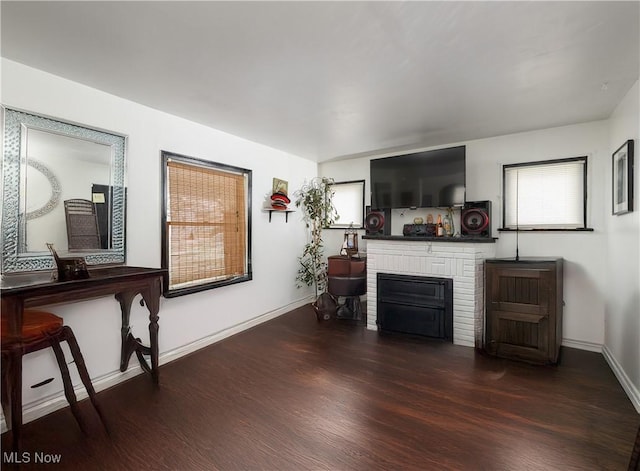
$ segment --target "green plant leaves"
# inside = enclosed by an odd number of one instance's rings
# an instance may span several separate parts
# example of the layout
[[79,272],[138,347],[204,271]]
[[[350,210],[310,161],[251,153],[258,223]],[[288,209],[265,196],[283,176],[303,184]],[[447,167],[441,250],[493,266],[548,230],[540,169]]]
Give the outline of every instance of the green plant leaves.
[[323,251],[322,228],[333,224],[338,218],[337,212],[332,202],[333,194],[331,190],[332,179],[325,177],[317,177],[304,184],[301,189],[294,193],[296,207],[301,209],[306,226],[310,231],[310,242],[305,245],[302,255],[299,259],[300,265],[296,279],[299,287],[303,285],[314,286],[316,300],[320,292],[325,292],[327,281],[327,269]]

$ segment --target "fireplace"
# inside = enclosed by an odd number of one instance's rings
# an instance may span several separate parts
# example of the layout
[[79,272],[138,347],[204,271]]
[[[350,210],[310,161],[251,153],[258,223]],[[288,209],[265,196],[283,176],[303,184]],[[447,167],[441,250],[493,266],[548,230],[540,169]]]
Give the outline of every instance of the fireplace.
[[403,275],[384,273],[377,273],[377,323],[380,331],[415,335],[419,336],[453,341],[453,280],[449,278],[441,278]]
[[495,257],[495,248],[494,239],[487,238],[483,241],[460,238],[443,238],[437,241],[419,240],[415,238],[387,236],[372,237],[364,236],[367,241],[367,329],[379,331],[377,305],[377,274],[382,273],[423,277],[437,277],[453,279],[453,344],[475,347],[482,346],[484,327],[484,259]]

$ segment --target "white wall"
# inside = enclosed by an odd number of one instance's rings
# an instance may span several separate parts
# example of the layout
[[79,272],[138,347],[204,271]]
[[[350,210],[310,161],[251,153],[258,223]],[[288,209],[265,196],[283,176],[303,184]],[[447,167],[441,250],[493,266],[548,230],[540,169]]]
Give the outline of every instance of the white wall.
[[[314,177],[318,171],[316,163],[175,117],[67,80],[2,59],[2,103],[8,106],[123,134],[128,136],[127,265],[159,267],[161,262],[161,149],[247,168],[253,170],[252,245],[253,281],[161,301],[159,338],[161,362],[235,330],[280,313],[308,301],[311,289],[296,289],[297,258],[306,242],[307,233],[298,213],[292,213],[286,225],[283,214],[275,214],[271,223],[262,208],[265,195],[271,192],[272,178],[288,180],[290,192],[299,188],[305,179]],[[51,311],[60,314],[75,332],[95,385],[100,388],[125,378],[118,372],[120,349],[120,312],[118,303],[111,297],[85,302],[51,307]],[[32,391],[29,386],[51,376],[57,369],[52,352],[46,350],[26,356],[24,362],[24,387],[25,419],[29,420],[43,413],[43,399],[53,398],[51,408],[65,406],[60,380]],[[134,302],[132,321],[134,334],[148,342],[147,311]],[[135,372],[135,358],[130,362]]]
[[[466,201],[492,200],[493,235],[499,238],[496,244],[496,256],[501,257],[515,256],[515,233],[499,233],[496,229],[501,225],[501,165],[505,164],[588,155],[588,226],[594,228],[594,232],[553,232],[519,233],[520,256],[561,256],[565,258],[563,344],[589,350],[600,351],[604,340],[604,312],[607,284],[603,271],[606,260],[606,228],[604,214],[608,195],[606,173],[610,158],[607,120],[589,123],[451,144],[450,146],[466,144]],[[366,205],[370,202],[369,157],[344,161],[328,162],[319,165],[319,174],[340,181],[366,178]],[[326,238],[327,254],[338,252],[343,232],[331,230]],[[415,216],[425,217],[427,210],[404,211],[403,222],[410,223]],[[393,221],[394,234],[400,235],[402,224]],[[360,244],[366,251],[366,240],[361,240]],[[393,218],[402,217],[394,210]],[[455,225],[459,228],[459,213]]]
[[[605,213],[607,240],[605,307],[605,356],[640,413],[640,205],[638,187],[640,183],[640,121],[638,105],[640,101],[639,83],[637,82],[627,94],[610,118],[610,137],[608,151],[608,162],[605,168],[606,194],[607,205]],[[633,139],[635,148],[634,197],[634,211],[623,215],[615,216],[611,214],[611,205],[612,167],[610,162],[611,156],[628,139]]]

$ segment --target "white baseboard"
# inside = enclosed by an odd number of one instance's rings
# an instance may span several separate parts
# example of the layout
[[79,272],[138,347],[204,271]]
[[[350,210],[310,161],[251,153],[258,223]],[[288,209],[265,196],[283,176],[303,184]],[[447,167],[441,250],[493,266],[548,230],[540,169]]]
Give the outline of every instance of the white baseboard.
[[632,403],[639,414],[640,412],[640,390],[633,383],[627,375],[622,367],[613,355],[611,351],[604,344],[602,351],[604,357]]
[[578,340],[569,339],[563,337],[561,345],[567,347],[590,351],[600,353],[602,353],[603,345],[597,343]]
[[[279,308],[230,327],[224,330],[159,355],[159,365],[165,364],[236,334],[277,317],[311,302],[314,298],[310,296],[295,301]],[[23,405],[23,423],[27,423],[42,417],[50,413],[68,406],[64,393],[61,391],[54,395]],[[97,392],[107,389],[144,372],[139,364],[132,361],[130,367],[124,373],[117,370],[92,379],[93,386]],[[79,401],[89,397],[81,383],[74,390]],[[3,415],[0,427],[2,433],[6,432],[7,428]]]
[[210,345],[243,331],[275,318],[285,313],[312,302],[313,297],[306,297],[275,310],[268,312],[257,317],[230,327],[222,331],[164,353],[159,357],[160,365],[165,364]]

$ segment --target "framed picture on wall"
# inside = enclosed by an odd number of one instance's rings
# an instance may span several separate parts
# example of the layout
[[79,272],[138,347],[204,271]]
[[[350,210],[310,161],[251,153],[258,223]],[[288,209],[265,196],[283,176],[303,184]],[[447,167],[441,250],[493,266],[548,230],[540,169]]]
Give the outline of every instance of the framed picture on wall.
[[612,214],[619,215],[633,211],[633,140],[628,140],[612,154]]

